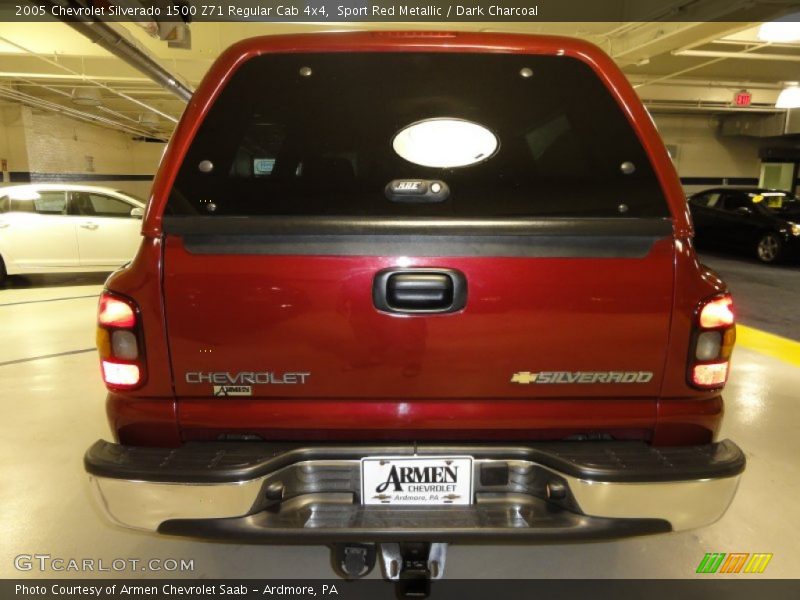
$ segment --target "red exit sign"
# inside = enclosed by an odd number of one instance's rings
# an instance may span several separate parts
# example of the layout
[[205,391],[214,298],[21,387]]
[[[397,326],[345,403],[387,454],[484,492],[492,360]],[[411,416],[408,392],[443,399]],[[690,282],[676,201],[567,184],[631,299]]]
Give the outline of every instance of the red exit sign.
[[734,96],[733,104],[736,106],[745,107],[750,106],[752,99],[752,95],[749,91],[744,90],[737,92]]

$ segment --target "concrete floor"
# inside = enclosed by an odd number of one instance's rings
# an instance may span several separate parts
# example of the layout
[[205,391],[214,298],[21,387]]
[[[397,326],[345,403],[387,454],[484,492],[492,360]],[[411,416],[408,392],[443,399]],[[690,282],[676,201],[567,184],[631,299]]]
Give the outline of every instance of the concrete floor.
[[800,297],[800,265],[795,262],[768,266],[760,264],[755,258],[744,258],[721,254],[703,253],[702,262],[722,275],[734,296],[737,314],[740,320],[750,326],[779,335],[800,341],[800,318],[798,318],[798,301]]
[[[132,532],[108,524],[94,507],[81,464],[82,453],[96,439],[109,436],[103,408],[104,391],[93,346],[96,297],[102,287],[103,275],[72,277],[41,277],[12,280],[10,287],[0,290],[0,420],[5,432],[0,439],[0,577],[57,577],[61,573],[16,572],[13,558],[20,554],[48,554],[54,557],[111,561],[117,558],[194,559],[194,577],[330,578],[327,549],[320,547],[272,547],[200,542]],[[747,452],[749,464],[733,506],[721,521],[702,530],[618,541],[577,545],[527,546],[451,546],[446,572],[449,578],[573,578],[578,577],[691,578],[705,552],[770,552],[775,555],[762,577],[798,577],[797,550],[800,537],[800,461],[800,369],[741,346],[735,352],[733,374],[726,392],[727,412],[721,436],[735,439]],[[737,266],[755,273],[764,267],[742,263]],[[127,571],[118,576],[143,575]],[[766,297],[761,310],[769,311]]]

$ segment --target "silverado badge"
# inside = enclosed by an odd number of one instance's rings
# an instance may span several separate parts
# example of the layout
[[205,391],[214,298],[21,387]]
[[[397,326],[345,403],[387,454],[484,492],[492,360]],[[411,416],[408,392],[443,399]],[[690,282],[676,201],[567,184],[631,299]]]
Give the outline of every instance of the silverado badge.
[[648,383],[653,379],[653,373],[649,371],[578,371],[574,372],[560,371],[551,372],[547,371],[539,372],[522,371],[514,373],[509,382],[519,384],[625,384]]

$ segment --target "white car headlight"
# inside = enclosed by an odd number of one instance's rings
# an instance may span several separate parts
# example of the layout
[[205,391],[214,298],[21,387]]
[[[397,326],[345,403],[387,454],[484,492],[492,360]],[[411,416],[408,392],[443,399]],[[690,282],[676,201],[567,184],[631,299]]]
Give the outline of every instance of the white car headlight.
[[800,224],[794,223],[789,223],[790,231],[792,235],[796,236],[800,236]]

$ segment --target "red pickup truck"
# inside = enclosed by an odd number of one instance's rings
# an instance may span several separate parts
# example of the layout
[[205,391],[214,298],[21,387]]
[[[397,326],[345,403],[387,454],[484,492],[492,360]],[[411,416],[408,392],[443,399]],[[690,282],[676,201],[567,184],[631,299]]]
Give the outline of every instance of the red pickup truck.
[[135,260],[109,277],[99,305],[97,338],[114,442],[98,441],[86,453],[85,466],[109,518],[127,527],[206,539],[332,544],[337,569],[348,578],[367,574],[379,557],[388,579],[421,581],[442,576],[446,542],[587,540],[655,533],[703,526],[720,518],[734,496],[746,459],[734,442],[716,440],[735,332],[731,299],[722,280],[696,260],[686,202],[673,166],[645,108],[612,60],[591,44],[571,39],[498,34],[358,33],[262,37],[235,44],[217,60],[194,95],[163,157],[143,221],[143,240]]

